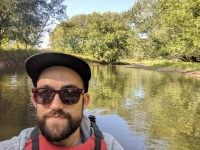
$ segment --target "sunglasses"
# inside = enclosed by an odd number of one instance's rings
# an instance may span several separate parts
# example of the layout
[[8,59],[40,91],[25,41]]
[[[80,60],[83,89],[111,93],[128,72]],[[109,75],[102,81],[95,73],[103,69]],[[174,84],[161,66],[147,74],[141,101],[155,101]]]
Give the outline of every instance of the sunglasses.
[[53,100],[56,94],[58,93],[61,101],[65,104],[70,105],[78,103],[81,94],[84,93],[83,89],[69,88],[62,89],[60,90],[56,90],[45,88],[33,88],[32,91],[34,98],[35,102],[38,104],[44,104],[42,105],[50,104]]

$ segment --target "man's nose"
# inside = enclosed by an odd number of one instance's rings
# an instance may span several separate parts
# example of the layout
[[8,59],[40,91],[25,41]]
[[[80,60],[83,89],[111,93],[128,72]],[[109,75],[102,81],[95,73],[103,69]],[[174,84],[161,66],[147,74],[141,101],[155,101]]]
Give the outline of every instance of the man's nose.
[[58,93],[56,93],[52,102],[50,106],[50,108],[55,110],[62,109],[63,109],[63,105],[64,105],[61,100]]

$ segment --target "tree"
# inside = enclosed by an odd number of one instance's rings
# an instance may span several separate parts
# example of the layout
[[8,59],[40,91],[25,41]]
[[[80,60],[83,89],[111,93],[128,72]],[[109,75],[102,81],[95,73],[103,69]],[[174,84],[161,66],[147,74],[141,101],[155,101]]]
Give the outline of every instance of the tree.
[[179,0],[179,3],[176,2],[172,0],[169,0],[165,1],[161,0],[159,5],[162,5],[161,13],[162,12],[161,18],[164,26],[164,24],[169,28],[170,38],[171,39],[167,41],[166,46],[167,51],[168,51],[173,58],[175,56],[182,59],[183,58],[187,58],[184,60],[188,61],[192,61],[192,57],[199,58],[200,56],[200,50],[199,52],[200,46],[199,41],[200,31],[198,30],[200,21],[200,13],[199,15],[200,1],[198,0],[193,1],[185,0]]
[[66,6],[62,5],[63,0],[49,0],[51,1],[45,0],[16,0],[8,1],[4,0],[2,1],[1,2],[0,9],[0,13],[2,14],[0,18],[0,41],[1,43],[4,38],[8,41],[12,40],[17,42],[24,43],[26,46],[29,45],[32,47],[40,44],[42,35],[45,31],[50,31],[52,27],[52,25],[56,23],[56,21],[58,21],[62,20],[66,18],[66,16],[65,12]]
[[142,59],[155,58],[163,55],[162,49],[161,48],[164,41],[163,37],[163,33],[164,35],[166,31],[165,29],[161,27],[159,20],[160,13],[160,9],[157,0],[138,0],[133,7],[126,12],[125,11],[125,15],[129,23],[132,24],[133,28],[137,35],[137,45],[134,49],[134,53],[138,53],[143,56],[136,56]]
[[[88,15],[81,15],[75,16],[57,26],[51,34],[50,39],[52,46],[55,47],[61,43],[63,49],[67,49],[71,52],[77,53],[88,54],[99,60],[103,62],[113,62],[117,61],[121,57],[128,55],[128,44],[127,40],[131,37],[131,28],[129,25],[122,21],[122,15],[117,13],[106,12],[108,13],[101,14],[97,13],[93,13]],[[63,34],[59,34],[62,30]]]
[[125,12],[125,15],[128,19],[134,26],[134,28],[138,35],[138,47],[140,47],[139,51],[142,53],[144,58],[159,58],[159,57],[172,59],[177,58],[187,61],[200,61],[200,52],[199,37],[200,33],[198,29],[200,21],[200,1],[198,0],[191,1],[187,0],[177,0],[179,1],[171,0],[138,0],[132,8]]

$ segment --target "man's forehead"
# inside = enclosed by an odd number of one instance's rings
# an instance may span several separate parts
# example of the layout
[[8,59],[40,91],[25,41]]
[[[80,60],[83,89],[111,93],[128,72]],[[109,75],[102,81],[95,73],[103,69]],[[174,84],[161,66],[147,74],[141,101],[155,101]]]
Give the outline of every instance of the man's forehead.
[[80,77],[81,78],[79,74],[77,72],[70,68],[62,66],[53,66],[49,67],[43,70],[39,76],[39,77],[44,74],[48,74],[52,72],[55,72],[57,74],[63,75],[63,73],[69,75],[76,75]]
[[51,80],[52,81],[57,81],[66,82],[70,84],[74,84],[75,86],[75,82],[77,84],[83,84],[83,81],[81,77],[78,73],[71,69],[66,67],[60,66],[54,66],[50,67],[41,72],[40,77],[39,75],[38,81],[42,80],[42,81],[46,80],[47,82]]

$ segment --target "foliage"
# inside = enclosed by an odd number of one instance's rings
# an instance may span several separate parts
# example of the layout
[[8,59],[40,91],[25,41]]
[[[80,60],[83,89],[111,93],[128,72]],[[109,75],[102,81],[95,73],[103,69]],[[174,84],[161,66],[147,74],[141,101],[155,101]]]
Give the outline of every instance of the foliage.
[[65,8],[66,9],[64,5],[62,5],[63,0],[49,0],[51,1],[43,0],[13,0],[9,1],[5,0],[1,0],[0,5],[0,46],[5,43],[15,44],[16,43],[23,43],[26,47],[31,46],[28,48],[31,48],[36,45],[40,45],[42,35],[45,31],[49,31],[54,22],[66,18],[65,12]]
[[159,57],[168,58],[179,58],[185,61],[200,61],[200,45],[199,40],[200,32],[199,28],[200,20],[200,1],[198,0],[191,1],[187,0],[181,0],[177,1],[173,0],[138,0],[134,6],[127,12],[126,16],[130,16],[128,19],[134,23],[135,27],[140,35],[144,35],[142,36],[146,38],[139,44],[143,47],[139,50],[144,53],[145,53],[146,57],[155,58]]
[[[130,59],[138,61],[153,59],[161,59],[178,60],[196,62],[200,62],[200,44],[199,40],[200,34],[200,0],[195,0],[191,1],[187,0],[139,0],[129,9],[121,13],[107,12],[102,14],[98,13],[94,13],[86,15],[81,14],[66,20],[59,23],[50,34],[50,44],[53,50],[66,52],[76,54],[81,54],[101,62],[110,63],[116,62],[121,60]],[[10,46],[25,49],[30,49],[41,42],[41,38],[44,31],[50,31],[52,24],[59,20],[66,18],[65,12],[65,6],[62,5],[63,0],[53,0],[49,1],[45,0],[10,0],[12,1],[2,0],[0,3],[0,44],[1,48],[5,47],[10,48]]]
[[135,60],[154,59],[166,58],[169,59],[180,59],[183,61],[193,61],[200,62],[200,45],[199,41],[200,31],[200,0],[188,1],[190,0],[181,0],[177,1],[173,0],[138,0],[130,9],[120,14],[108,12],[103,14],[95,13],[87,15],[77,15],[57,26],[51,34],[50,39],[53,48],[72,53],[76,53],[80,54],[89,55],[103,62],[114,62],[126,58],[131,58]]
[[[16,49],[5,50],[1,49],[0,52],[0,62],[5,63],[11,63],[18,62],[20,64],[24,64],[25,59],[34,54],[38,53],[43,52],[42,50],[38,50],[34,49],[27,51],[24,49],[20,49],[14,50]],[[13,61],[16,59],[18,61]],[[14,63],[13,65],[15,65]]]
[[103,62],[114,62],[120,58],[120,57],[127,56],[129,49],[129,45],[128,41],[133,35],[130,26],[121,21],[122,19],[122,15],[115,13],[108,12],[103,14],[95,13],[88,15],[81,15],[75,16],[57,26],[53,32],[51,33],[50,40],[53,48],[59,48],[65,51],[76,53],[84,54],[88,54],[99,60]]

